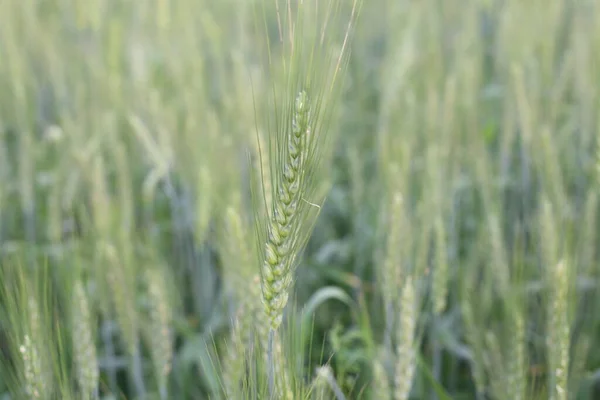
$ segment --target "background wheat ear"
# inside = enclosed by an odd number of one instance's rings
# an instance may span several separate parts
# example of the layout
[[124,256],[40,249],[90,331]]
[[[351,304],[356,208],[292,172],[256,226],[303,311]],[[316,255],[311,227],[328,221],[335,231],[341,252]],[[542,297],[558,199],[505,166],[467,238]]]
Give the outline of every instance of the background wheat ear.
[[73,288],[71,309],[72,342],[77,381],[82,399],[95,399],[98,393],[99,377],[99,367],[94,332],[94,321],[84,284],[81,280],[76,280]]

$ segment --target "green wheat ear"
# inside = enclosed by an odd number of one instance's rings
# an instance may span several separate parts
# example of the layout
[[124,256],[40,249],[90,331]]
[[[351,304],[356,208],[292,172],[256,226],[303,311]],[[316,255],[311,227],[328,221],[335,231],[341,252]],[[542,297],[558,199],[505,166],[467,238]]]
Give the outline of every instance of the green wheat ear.
[[288,137],[288,153],[282,170],[277,174],[278,178],[276,184],[277,192],[272,204],[265,253],[266,254],[262,270],[262,295],[265,308],[272,329],[276,331],[281,323],[283,310],[288,301],[288,291],[292,281],[292,267],[296,256],[297,244],[297,238],[296,233],[300,227],[301,220],[298,214],[299,210],[301,181],[303,177],[303,169],[306,158],[306,141],[309,134],[309,107],[306,92],[301,91],[296,99],[291,133]]
[[[331,127],[342,88],[342,81],[348,61],[350,32],[359,9],[357,0],[346,3],[339,0],[324,2],[309,0],[296,3],[290,0],[282,0],[280,5],[262,2],[264,36],[267,40],[265,59],[273,87],[264,107],[258,107],[267,111],[259,125],[266,127],[265,149],[259,142],[259,152],[263,168],[269,168],[260,174],[262,185],[251,185],[263,188],[262,199],[254,199],[261,283],[262,300],[270,328],[275,331],[281,324],[283,311],[287,303],[295,266],[309,238],[324,196],[319,190],[326,178],[326,165],[331,159],[334,132]],[[278,40],[270,41],[268,20],[275,17],[279,32]],[[265,203],[270,207],[264,213],[257,210]]]

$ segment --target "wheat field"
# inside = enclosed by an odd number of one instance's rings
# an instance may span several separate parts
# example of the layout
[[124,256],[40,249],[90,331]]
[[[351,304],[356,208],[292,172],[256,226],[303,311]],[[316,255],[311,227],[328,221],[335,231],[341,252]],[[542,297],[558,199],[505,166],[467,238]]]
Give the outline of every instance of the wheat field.
[[4,0],[0,2],[0,399],[159,399],[364,399],[589,400],[600,397],[600,257],[597,250],[600,184],[600,2],[593,0],[221,0]]

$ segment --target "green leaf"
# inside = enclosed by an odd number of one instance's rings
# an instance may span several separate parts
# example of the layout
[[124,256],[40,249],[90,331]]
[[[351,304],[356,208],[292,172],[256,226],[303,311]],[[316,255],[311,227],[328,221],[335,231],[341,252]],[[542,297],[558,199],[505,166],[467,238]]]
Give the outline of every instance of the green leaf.
[[427,380],[431,385],[431,386],[440,400],[452,400],[449,394],[448,394],[440,383],[436,381],[428,365],[425,363],[420,354],[417,354],[417,364],[420,369],[424,374]]

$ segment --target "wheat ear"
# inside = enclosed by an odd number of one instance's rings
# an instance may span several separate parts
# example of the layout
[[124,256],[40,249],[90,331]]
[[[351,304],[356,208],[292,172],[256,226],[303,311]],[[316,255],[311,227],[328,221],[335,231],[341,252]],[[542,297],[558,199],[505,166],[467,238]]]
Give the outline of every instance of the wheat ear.
[[150,309],[151,335],[150,340],[152,345],[151,352],[153,362],[159,385],[160,394],[162,399],[167,399],[167,379],[170,373],[173,355],[173,347],[170,329],[172,318],[167,293],[160,271],[147,269],[148,292],[150,303]]
[[551,388],[551,399],[562,400],[566,400],[568,395],[568,378],[569,358],[570,336],[570,326],[568,318],[567,301],[568,303],[568,286],[567,267],[565,261],[561,259],[551,271],[551,289],[548,313],[549,318],[548,323],[548,334],[547,338],[548,352],[550,367],[554,376],[554,387]]
[[373,369],[372,392],[373,399],[389,400],[391,391],[390,384],[386,370],[380,356],[373,361],[372,367]]
[[99,376],[98,362],[94,337],[92,331],[92,320],[89,307],[88,299],[82,282],[78,280],[74,285],[73,298],[72,320],[73,326],[73,346],[75,362],[77,369],[77,382],[84,399],[97,397],[98,382]]
[[516,309],[510,317],[511,333],[512,333],[509,348],[509,355],[507,361],[507,381],[506,385],[510,394],[509,398],[516,400],[524,400],[526,397],[527,382],[526,381],[526,343],[525,320],[521,312]]
[[43,348],[39,346],[43,341],[42,336],[41,323],[38,303],[34,298],[30,298],[28,302],[29,332],[23,336],[23,341],[19,349],[23,363],[23,373],[25,381],[25,390],[28,396],[32,399],[42,399],[50,396],[50,386],[47,361],[44,358]]
[[288,300],[288,292],[291,285],[293,272],[292,268],[297,254],[293,251],[297,250],[297,239],[295,235],[299,228],[300,219],[298,214],[304,162],[306,158],[306,143],[309,132],[309,106],[306,92],[302,91],[296,98],[292,126],[292,130],[287,139],[288,148],[283,168],[278,174],[276,195],[273,199],[273,207],[269,225],[265,253],[265,258],[262,270],[262,297],[265,311],[269,319],[270,326],[273,331],[277,330],[281,324],[283,312]]
[[415,331],[417,315],[417,301],[413,278],[407,278],[406,282],[402,291],[400,302],[400,309],[399,328],[397,336],[397,358],[395,376],[395,400],[407,400],[409,396],[415,369],[416,360]]

